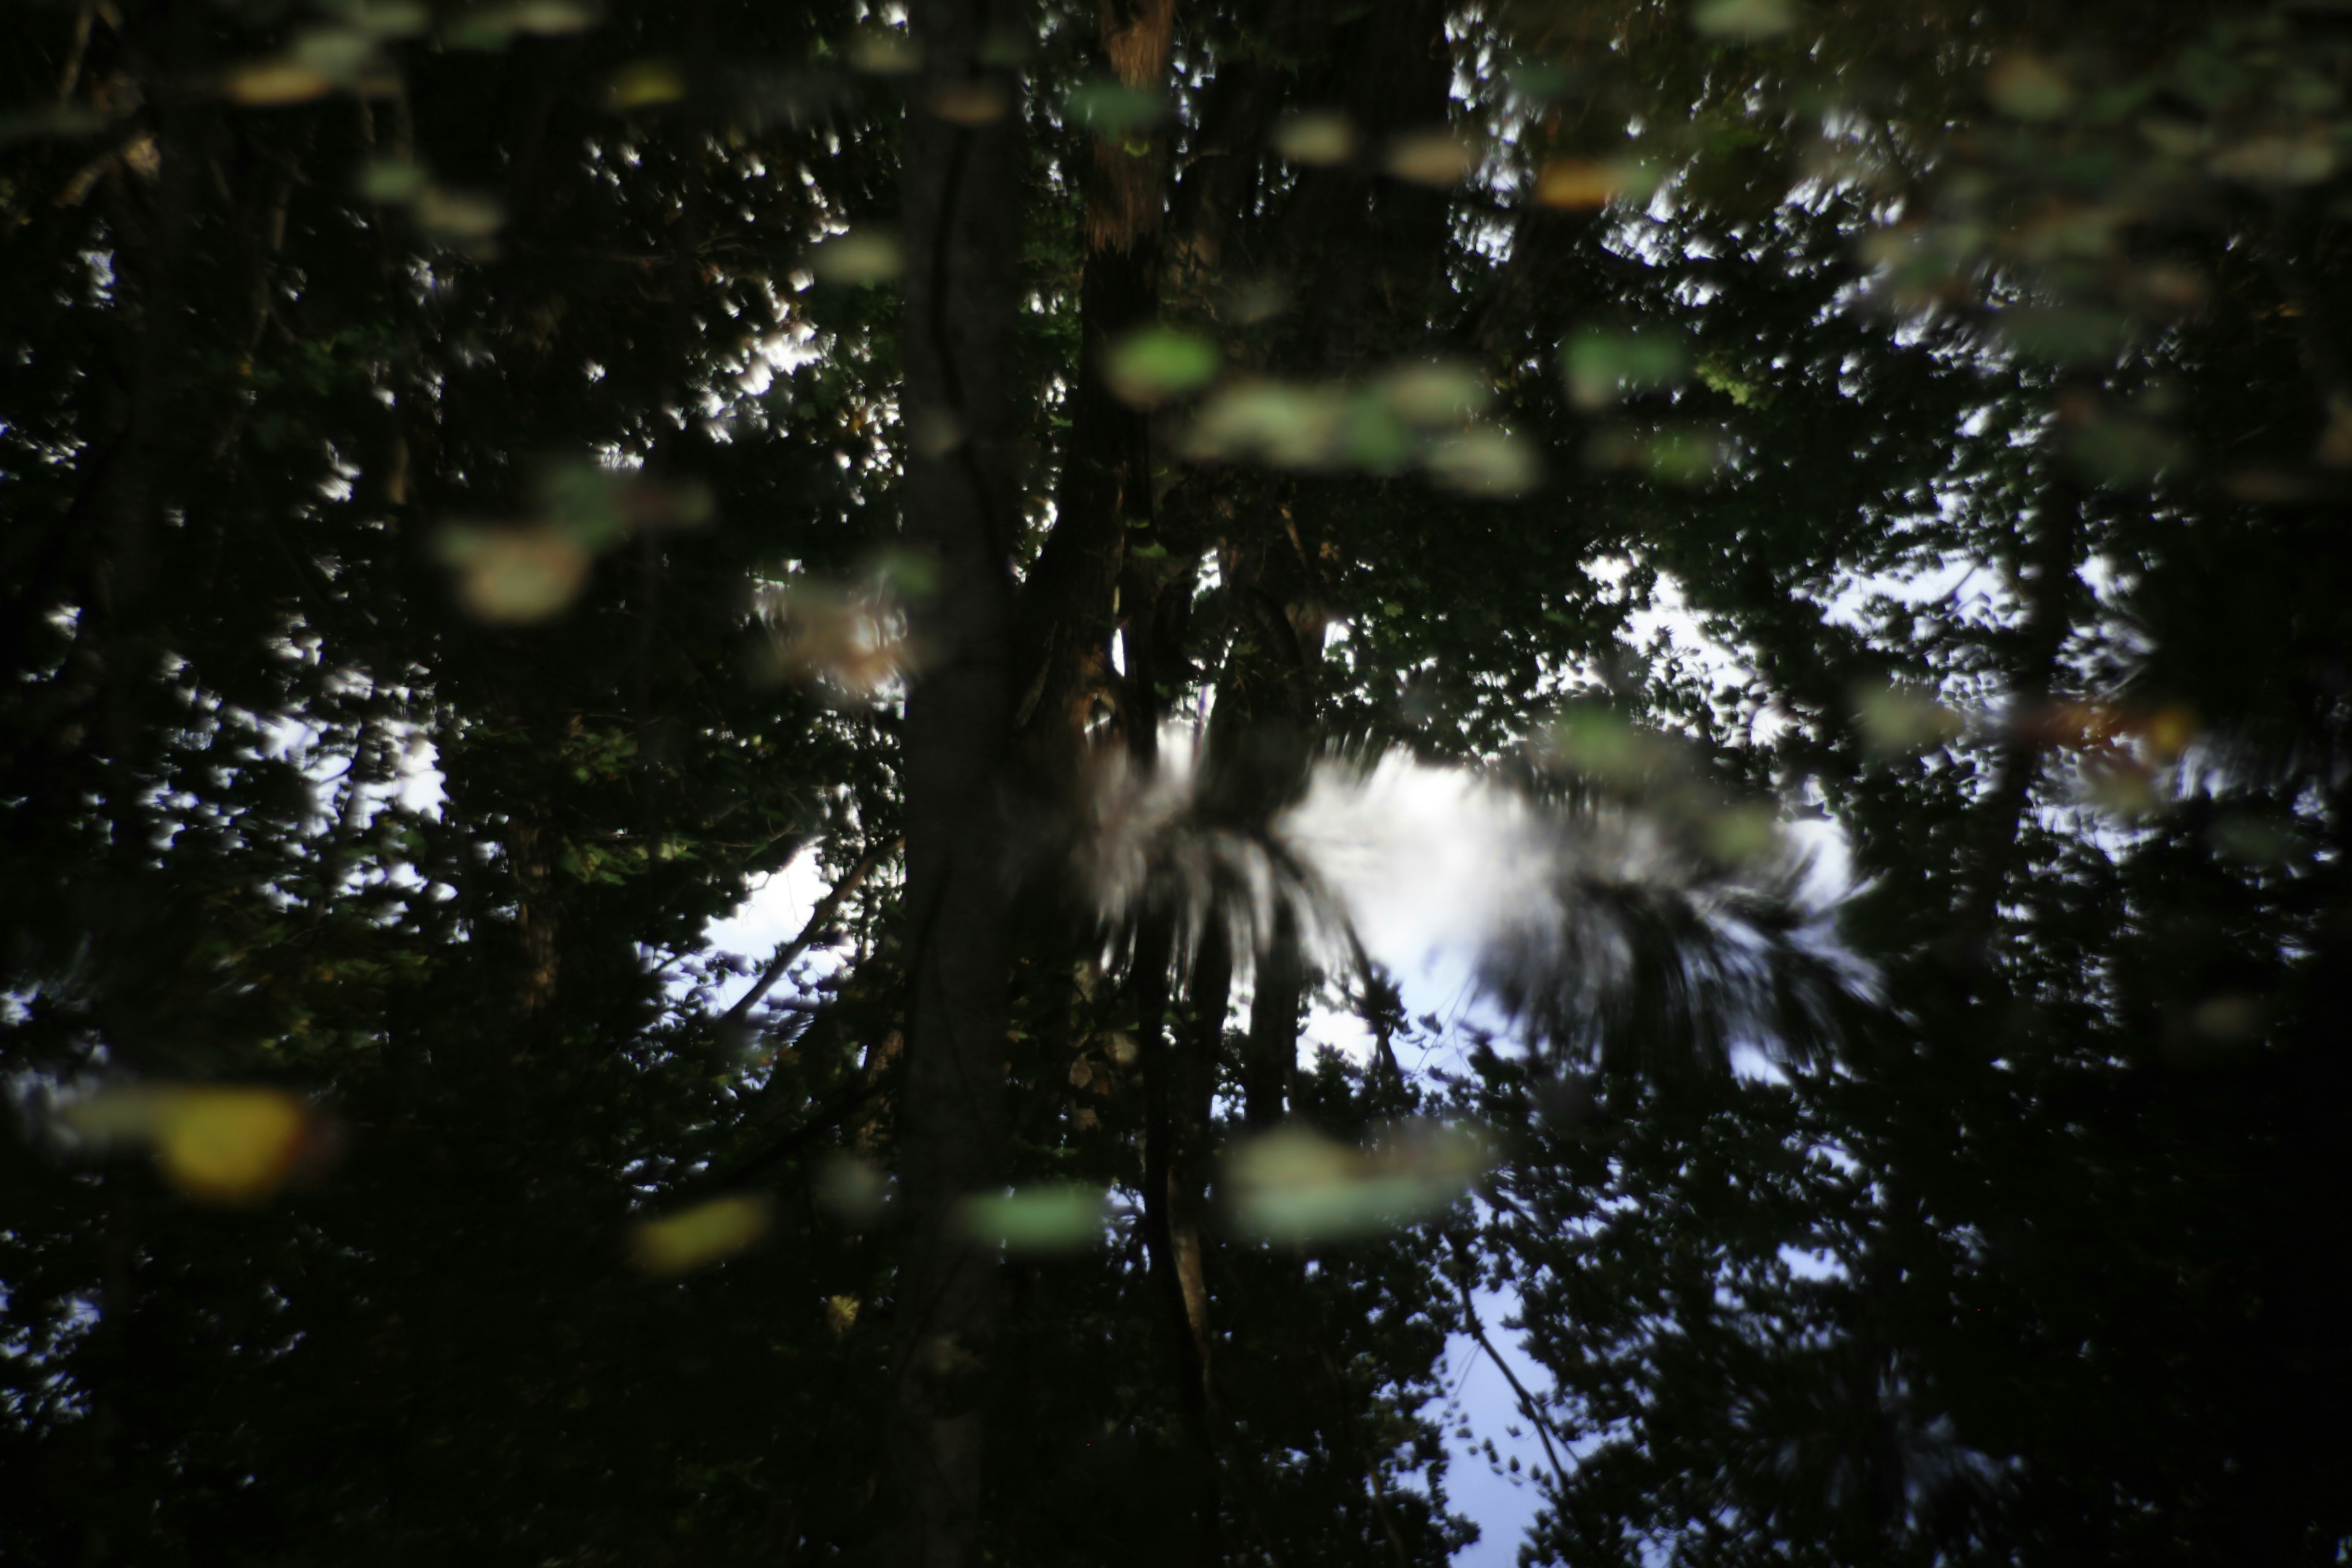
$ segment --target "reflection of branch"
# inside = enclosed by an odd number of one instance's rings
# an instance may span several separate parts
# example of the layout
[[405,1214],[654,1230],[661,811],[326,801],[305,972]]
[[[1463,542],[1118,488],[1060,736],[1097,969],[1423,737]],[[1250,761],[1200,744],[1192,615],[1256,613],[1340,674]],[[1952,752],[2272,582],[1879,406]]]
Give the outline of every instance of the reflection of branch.
[[1566,1473],[1553,1443],[1556,1436],[1563,1445],[1568,1439],[1557,1433],[1550,1421],[1488,1337],[1479,1319],[1467,1279],[1456,1279],[1462,1294],[1465,1322],[1472,1336],[1505,1377],[1517,1399],[1520,1409],[1537,1429],[1556,1479],[1564,1482]]
[[715,1027],[723,1030],[741,1020],[832,922],[843,903],[887,856],[897,851],[903,840],[898,839],[870,850],[817,902],[800,934],[779,949],[752,986],[715,1020]]

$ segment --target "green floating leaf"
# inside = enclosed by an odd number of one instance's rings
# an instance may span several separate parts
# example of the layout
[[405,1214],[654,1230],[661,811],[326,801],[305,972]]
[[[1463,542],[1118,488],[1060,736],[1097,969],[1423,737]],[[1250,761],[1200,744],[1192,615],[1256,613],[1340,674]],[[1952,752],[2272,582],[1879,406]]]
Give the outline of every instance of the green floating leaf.
[[1891,685],[1860,687],[1853,694],[1854,714],[1864,746],[1874,752],[1887,755],[1924,751],[1955,741],[1966,728],[1960,716],[1924,694]]
[[1728,452],[1723,432],[1702,426],[1671,425],[1644,433],[1619,428],[1598,432],[1587,450],[1587,459],[1596,467],[1635,469],[1660,482],[1686,486],[1705,485],[1720,468]]
[[1137,407],[1151,407],[1204,385],[1216,377],[1223,361],[1215,343],[1159,325],[1137,331],[1109,346],[1104,363],[1105,375],[1114,395]]
[[1349,399],[1339,390],[1266,381],[1234,384],[1212,396],[1194,421],[1184,442],[1185,455],[1197,458],[1262,458],[1281,468],[1307,468],[1326,467],[1337,460],[1351,410]]
[[1637,725],[1606,708],[1580,703],[1566,710],[1555,723],[1543,751],[1551,765],[1608,784],[1645,784],[1683,769],[1682,748],[1668,738]]
[[1686,369],[1686,352],[1679,339],[1659,333],[1588,328],[1570,338],[1563,352],[1563,363],[1573,404],[1581,410],[1595,411],[1627,396],[1668,388],[1681,383]]
[[2000,311],[1997,322],[2000,334],[2011,349],[2023,355],[2058,364],[2086,364],[2108,362],[2125,344],[2127,326],[2121,317],[2112,312],[2085,307],[2017,307]]
[[1013,1252],[1048,1252],[1075,1250],[1100,1241],[1108,1219],[1105,1194],[1098,1189],[1073,1184],[1045,1184],[1001,1194],[966,1198],[957,1208],[957,1226],[968,1238],[984,1244],[1000,1245]]
[[1797,13],[1788,0],[1700,0],[1692,12],[1692,25],[1702,36],[1734,42],[1756,41],[1787,32],[1797,24]]
[[2151,422],[2127,417],[2097,418],[2075,431],[2067,444],[2068,456],[2079,470],[2095,481],[2119,486],[2144,485],[2183,464],[2188,449],[2176,436]]
[[675,1278],[740,1253],[757,1242],[768,1230],[772,1218],[769,1202],[756,1195],[736,1194],[715,1198],[660,1218],[638,1222],[631,1229],[629,1246],[631,1259],[640,1271],[657,1278]]
[[429,174],[420,164],[404,160],[383,160],[363,165],[357,183],[358,192],[363,199],[390,204],[408,204],[419,198],[430,184]]
[[1464,1196],[1491,1160],[1483,1140],[1460,1126],[1412,1121],[1383,1129],[1368,1150],[1351,1149],[1304,1126],[1291,1125],[1252,1137],[1236,1145],[1227,1158],[1224,1187],[1234,1223],[1243,1233],[1265,1240],[1301,1244],[1377,1235],[1439,1214]]
[[1423,460],[1432,478],[1443,487],[1468,495],[1495,499],[1513,498],[1532,490],[1541,480],[1541,461],[1531,443],[1503,429],[1486,426],[1444,438],[1433,444]]
[[904,272],[905,259],[902,244],[896,235],[881,228],[857,227],[821,242],[809,253],[809,268],[819,280],[832,284],[856,287],[874,286],[896,280]]
[[1090,127],[1098,135],[1114,140],[1151,130],[1166,119],[1170,109],[1163,95],[1148,88],[1131,87],[1112,79],[1102,79],[1081,84],[1070,93],[1066,104],[1068,116]]

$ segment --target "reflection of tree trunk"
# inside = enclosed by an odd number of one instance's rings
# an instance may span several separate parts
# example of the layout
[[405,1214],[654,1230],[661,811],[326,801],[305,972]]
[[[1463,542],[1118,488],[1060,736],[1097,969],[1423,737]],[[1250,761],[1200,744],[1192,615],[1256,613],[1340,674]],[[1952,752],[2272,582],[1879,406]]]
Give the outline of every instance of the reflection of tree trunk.
[[519,816],[510,825],[509,854],[517,889],[517,932],[522,953],[522,978],[520,994],[521,1024],[517,1057],[538,1052],[553,1025],[553,1010],[560,973],[561,914],[551,858],[553,836],[538,817]]
[[901,492],[906,542],[933,563],[937,590],[915,607],[913,630],[929,660],[910,684],[905,725],[906,939],[910,992],[898,1120],[904,1237],[895,1293],[898,1342],[889,1433],[898,1514],[894,1558],[906,1568],[961,1568],[974,1557],[985,1444],[983,1405],[997,1315],[997,1258],[957,1232],[957,1202],[1003,1180],[1007,952],[1002,790],[1009,724],[1010,552],[1019,525],[1018,421],[1010,380],[1019,314],[1020,115],[1016,79],[984,64],[992,18],[976,0],[915,0],[909,21],[924,58],[907,113],[902,176],[903,221],[908,254],[902,347],[909,448]]
[[1244,1054],[1243,1081],[1245,1121],[1255,1131],[1278,1123],[1284,1114],[1290,1077],[1296,1067],[1299,1016],[1305,981],[1298,921],[1294,908],[1286,901],[1277,901],[1271,927],[1257,956],[1255,990]]

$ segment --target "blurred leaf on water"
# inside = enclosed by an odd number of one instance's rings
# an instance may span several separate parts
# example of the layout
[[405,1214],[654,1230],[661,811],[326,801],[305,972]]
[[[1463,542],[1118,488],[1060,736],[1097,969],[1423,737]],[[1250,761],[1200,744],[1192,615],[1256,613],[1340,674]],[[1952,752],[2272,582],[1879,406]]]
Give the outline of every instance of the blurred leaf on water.
[[163,1174],[186,1195],[206,1204],[236,1205],[257,1202],[275,1194],[297,1167],[320,1131],[313,1110],[302,1099],[275,1089],[226,1085],[142,1085],[99,1091],[64,1109],[64,1124],[94,1144],[139,1143],[150,1148]]
[[1360,141],[1353,122],[1345,114],[1326,110],[1297,112],[1287,116],[1276,127],[1271,140],[1276,151],[1288,161],[1311,166],[1326,166],[1342,163],[1354,156]]
[[1202,387],[1215,378],[1223,363],[1216,345],[1199,336],[1156,325],[1129,333],[1108,346],[1103,370],[1114,395],[1133,406],[1150,407]]
[[1077,1184],[1048,1183],[1019,1188],[1005,1194],[967,1197],[958,1207],[956,1224],[968,1239],[1001,1246],[1013,1252],[1041,1253],[1075,1250],[1102,1240],[1108,1219],[1105,1194],[1099,1189]]
[[1261,1239],[1302,1244],[1375,1235],[1432,1216],[1462,1198],[1492,1160],[1485,1140],[1459,1124],[1409,1120],[1375,1130],[1366,1148],[1349,1147],[1304,1125],[1291,1124],[1243,1139],[1226,1155],[1223,1186],[1232,1218],[1239,1231]]
[[740,1253],[761,1239],[772,1223],[771,1206],[767,1199],[754,1194],[732,1194],[713,1198],[661,1217],[638,1221],[630,1227],[629,1250],[633,1263],[642,1272],[656,1278],[675,1278]]
[[856,227],[818,243],[808,254],[809,270],[821,281],[836,285],[868,287],[896,280],[904,271],[905,260],[902,244],[895,234],[876,227]]

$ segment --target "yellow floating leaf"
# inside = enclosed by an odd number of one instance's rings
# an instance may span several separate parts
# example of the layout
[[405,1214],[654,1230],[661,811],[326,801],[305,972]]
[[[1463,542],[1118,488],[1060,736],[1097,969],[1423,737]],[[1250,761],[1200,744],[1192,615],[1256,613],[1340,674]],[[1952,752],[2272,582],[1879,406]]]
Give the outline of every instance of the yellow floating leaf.
[[1399,179],[1440,188],[1458,184],[1475,172],[1479,159],[1478,148],[1450,130],[1438,129],[1398,136],[1390,142],[1383,163],[1387,172]]
[[1486,426],[1433,443],[1423,459],[1433,479],[1444,487],[1464,494],[1491,499],[1507,499],[1527,493],[1541,482],[1541,462],[1532,444],[1503,429]]
[[276,1194],[294,1170],[313,1131],[313,1113],[302,1100],[278,1089],[226,1085],[143,1086],[100,1092],[67,1109],[62,1117],[69,1127],[96,1142],[129,1142],[149,1145],[164,1177],[189,1196],[202,1202],[226,1205],[254,1203]]
[[771,1224],[770,1205],[764,1198],[746,1194],[717,1197],[657,1219],[640,1221],[632,1227],[629,1254],[640,1271],[659,1278],[675,1278],[741,1252],[759,1240]]
[[676,62],[665,59],[646,59],[631,63],[614,74],[608,91],[608,100],[614,109],[625,110],[676,101],[685,96],[686,84],[683,71]]
[[1986,79],[1986,95],[1997,110],[2020,120],[2048,120],[2062,114],[2074,104],[2074,87],[2055,67],[2036,55],[2019,53],[2006,55],[1993,66]]
[[1586,159],[1556,158],[1546,161],[1538,177],[1535,196],[1538,205],[1564,210],[1591,210],[1605,206],[1626,190],[1628,182],[1623,165]]
[[235,102],[256,107],[281,106],[311,100],[333,91],[337,84],[334,79],[312,66],[289,59],[268,59],[235,68],[224,81],[224,93]]

